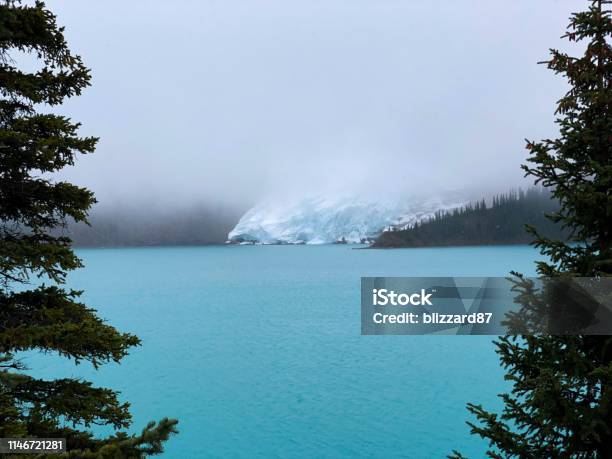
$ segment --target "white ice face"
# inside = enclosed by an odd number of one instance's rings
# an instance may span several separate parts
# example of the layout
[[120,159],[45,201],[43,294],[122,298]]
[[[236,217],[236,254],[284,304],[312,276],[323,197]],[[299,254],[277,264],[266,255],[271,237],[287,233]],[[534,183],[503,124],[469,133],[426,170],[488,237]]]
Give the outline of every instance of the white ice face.
[[245,213],[233,230],[228,235],[228,241],[237,243],[286,244],[319,244],[332,243],[344,240],[348,243],[358,243],[373,238],[390,227],[404,227],[431,216],[437,211],[462,206],[462,202],[444,202],[441,198],[429,199],[411,203],[409,199],[383,202],[354,197],[313,197],[292,201],[270,201],[258,204]]

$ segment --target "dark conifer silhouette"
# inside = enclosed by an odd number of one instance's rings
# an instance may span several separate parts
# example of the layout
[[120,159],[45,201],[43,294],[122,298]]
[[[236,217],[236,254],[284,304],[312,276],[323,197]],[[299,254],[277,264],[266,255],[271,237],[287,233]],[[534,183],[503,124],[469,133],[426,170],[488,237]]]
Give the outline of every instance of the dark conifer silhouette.
[[[88,430],[93,425],[106,425],[118,430],[126,429],[131,422],[128,403],[120,402],[116,392],[78,379],[41,380],[27,375],[16,353],[31,350],[56,353],[75,362],[87,361],[96,367],[109,362],[119,362],[139,340],[135,335],[120,332],[97,317],[94,310],[79,302],[80,293],[62,288],[68,271],[80,267],[81,263],[71,248],[71,241],[57,233],[69,219],[85,222],[88,210],[95,201],[91,191],[66,182],[53,180],[51,174],[73,164],[78,154],[93,153],[97,138],[78,136],[79,124],[63,116],[40,112],[47,106],[57,106],[67,98],[78,95],[90,84],[90,73],[79,57],[71,53],[53,14],[40,2],[25,4],[9,0],[0,2],[0,437],[43,437],[66,438],[70,457],[89,458],[141,457],[162,452],[162,443],[174,432],[177,421],[166,419],[147,425],[139,436],[120,432],[108,438],[95,438]],[[38,70],[24,70],[18,67],[14,56],[27,53],[40,64]],[[32,282],[44,278],[51,285],[35,287]]]
[[[523,167],[527,174],[549,189],[560,204],[560,208],[551,218],[570,233],[567,241],[545,237],[533,227],[530,231],[535,237],[535,244],[550,260],[538,264],[538,273],[555,279],[567,277],[608,277],[612,275],[612,253],[610,237],[612,226],[612,118],[610,110],[612,95],[610,85],[612,77],[612,20],[609,1],[593,0],[586,11],[573,14],[565,38],[587,45],[583,55],[576,58],[552,49],[552,58],[545,63],[551,70],[566,77],[571,89],[557,104],[557,121],[560,131],[559,138],[527,143],[530,153],[529,164]],[[569,336],[539,335],[502,337],[496,344],[507,378],[513,385],[511,393],[501,395],[504,405],[502,414],[495,414],[476,404],[469,404],[467,409],[477,417],[477,423],[469,423],[474,433],[490,442],[489,456],[497,458],[608,458],[612,457],[612,336]],[[518,276],[517,287],[523,304],[535,306],[541,294],[531,289],[533,284]]]

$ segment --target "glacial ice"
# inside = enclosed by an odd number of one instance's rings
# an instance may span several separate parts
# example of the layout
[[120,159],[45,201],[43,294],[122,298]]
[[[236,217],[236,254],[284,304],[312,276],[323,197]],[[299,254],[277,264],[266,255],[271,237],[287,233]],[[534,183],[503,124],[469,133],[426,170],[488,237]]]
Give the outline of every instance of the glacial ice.
[[244,214],[238,223],[228,235],[228,243],[291,244],[321,244],[332,243],[344,240],[348,243],[358,243],[375,238],[379,233],[392,227],[402,228],[432,216],[436,211],[454,208],[464,204],[444,202],[441,198],[422,199],[417,201],[406,199],[382,202],[353,196],[332,198],[319,196],[294,200],[269,200],[256,205]]

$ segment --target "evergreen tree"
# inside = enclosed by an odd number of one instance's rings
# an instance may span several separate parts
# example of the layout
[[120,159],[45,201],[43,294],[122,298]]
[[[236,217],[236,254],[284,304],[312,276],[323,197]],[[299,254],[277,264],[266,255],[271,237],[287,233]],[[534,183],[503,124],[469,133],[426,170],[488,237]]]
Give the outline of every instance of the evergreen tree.
[[[612,21],[609,1],[593,0],[586,11],[573,14],[565,38],[572,42],[586,43],[586,51],[579,57],[572,57],[562,52],[551,50],[551,59],[546,62],[549,69],[566,77],[570,87],[569,91],[558,103],[556,121],[559,127],[558,139],[528,142],[529,164],[524,166],[526,173],[551,190],[562,206],[550,218],[564,225],[571,233],[568,241],[553,240],[540,235],[533,227],[529,229],[535,237],[535,244],[551,261],[538,263],[539,274],[557,279],[566,276],[612,276],[612,255],[610,241],[612,226],[612,123],[611,106],[612,50],[610,44]],[[490,442],[489,457],[551,458],[566,457],[589,458],[612,458],[612,336],[504,336],[496,344],[502,365],[507,371],[506,377],[513,385],[511,393],[501,395],[505,407],[500,415],[489,412],[479,405],[469,404],[467,409],[476,416],[479,424],[469,423],[472,431]],[[530,284],[519,277],[518,285],[524,298],[535,297]],[[453,457],[462,457],[456,451]]]
[[[95,201],[91,191],[66,182],[51,179],[52,174],[74,163],[77,155],[94,152],[97,138],[78,136],[78,124],[65,117],[39,111],[62,103],[66,98],[79,95],[90,82],[90,73],[79,57],[71,54],[55,17],[42,2],[26,5],[14,0],[1,0],[0,5],[0,437],[62,437],[67,439],[68,457],[100,458],[141,457],[162,452],[162,443],[174,432],[177,421],[166,418],[146,426],[139,436],[120,432],[108,438],[95,438],[88,430],[91,425],[108,425],[117,430],[128,428],[131,421],[128,403],[119,402],[117,392],[77,379],[40,380],[27,375],[18,357],[19,352],[33,350],[56,353],[75,362],[88,361],[95,367],[111,361],[118,362],[140,341],[136,336],[118,331],[97,317],[94,310],[79,302],[79,292],[62,288],[67,272],[82,265],[71,249],[71,241],[60,233],[67,220],[86,221],[87,211]],[[39,63],[39,70],[21,70],[16,62],[25,57]],[[51,285],[34,286],[30,281],[45,278]]]

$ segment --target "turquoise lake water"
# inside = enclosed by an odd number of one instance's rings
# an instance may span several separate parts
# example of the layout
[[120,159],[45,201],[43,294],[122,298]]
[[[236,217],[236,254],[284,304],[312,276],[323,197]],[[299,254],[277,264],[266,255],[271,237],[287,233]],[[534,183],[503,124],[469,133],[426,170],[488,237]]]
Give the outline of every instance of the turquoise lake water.
[[490,337],[466,336],[360,336],[360,276],[505,276],[511,269],[534,275],[534,260],[541,258],[532,247],[518,246],[361,250],[345,245],[319,246],[229,246],[77,250],[87,266],[70,276],[69,286],[85,290],[84,301],[121,330],[136,333],[144,342],[119,365],[107,365],[95,371],[86,362],[78,366],[49,356],[27,355],[33,374],[49,377],[82,377],[117,390],[132,404],[135,432],[149,421],[166,416],[178,418],[180,434],[168,441],[166,458],[225,457],[281,457],[328,458],[351,457],[444,457],[455,448],[472,457],[482,457],[486,444],[468,433],[466,402],[476,402],[492,408],[501,406],[495,395],[507,388]]

